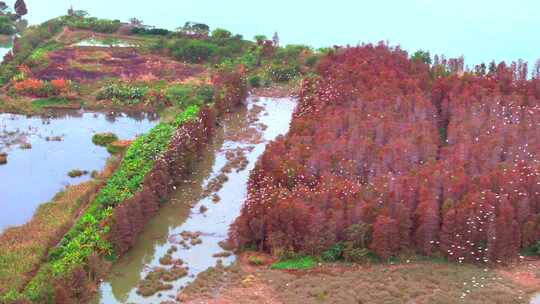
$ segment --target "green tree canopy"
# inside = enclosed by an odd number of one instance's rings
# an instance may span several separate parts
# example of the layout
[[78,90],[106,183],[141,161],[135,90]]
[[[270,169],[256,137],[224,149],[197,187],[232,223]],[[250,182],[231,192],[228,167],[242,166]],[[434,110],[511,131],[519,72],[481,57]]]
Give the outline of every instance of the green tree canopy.
[[230,38],[232,35],[233,34],[229,31],[224,29],[218,28],[216,28],[216,29],[212,31],[212,36],[213,38],[222,39]]
[[411,57],[411,58],[413,61],[417,61],[422,62],[428,65],[431,65],[432,62],[431,57],[429,51],[417,50]]

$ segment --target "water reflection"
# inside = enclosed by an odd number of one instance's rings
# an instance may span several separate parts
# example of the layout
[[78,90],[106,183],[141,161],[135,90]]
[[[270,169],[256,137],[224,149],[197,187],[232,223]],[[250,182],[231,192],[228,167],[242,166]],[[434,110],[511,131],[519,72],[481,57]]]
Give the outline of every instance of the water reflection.
[[[57,111],[38,116],[28,116],[12,114],[0,114],[0,151],[8,154],[8,162],[0,167],[0,231],[9,226],[24,224],[30,218],[39,205],[51,199],[56,193],[69,184],[74,184],[89,180],[89,175],[71,179],[66,175],[71,169],[80,169],[88,171],[102,170],[109,155],[105,148],[96,146],[90,141],[93,134],[100,132],[114,132],[122,139],[132,139],[136,136],[148,132],[157,122],[155,114],[115,113],[84,113],[80,111]],[[20,149],[30,145],[32,149]]]

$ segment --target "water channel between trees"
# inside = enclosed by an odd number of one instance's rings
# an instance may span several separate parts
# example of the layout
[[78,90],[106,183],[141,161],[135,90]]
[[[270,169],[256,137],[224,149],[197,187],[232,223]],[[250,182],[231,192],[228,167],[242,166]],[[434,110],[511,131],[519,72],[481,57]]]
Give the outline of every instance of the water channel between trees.
[[[112,273],[108,280],[101,284],[99,298],[95,302],[104,303],[157,303],[175,298],[178,292],[198,275],[221,260],[224,265],[229,265],[234,262],[236,256],[225,254],[219,243],[226,239],[229,226],[239,214],[246,196],[248,179],[257,159],[264,151],[266,144],[278,136],[287,132],[295,104],[294,100],[287,98],[265,98],[249,97],[246,107],[229,114],[224,118],[215,138],[202,158],[191,179],[178,188],[175,197],[163,206],[158,215],[148,223],[134,248],[124,257],[113,266]],[[145,298],[137,292],[138,285],[149,273],[158,269],[172,267],[163,265],[159,260],[167,256],[167,251],[169,257],[177,261],[181,259],[183,267],[189,268],[187,275],[171,282],[162,282],[170,287]]]

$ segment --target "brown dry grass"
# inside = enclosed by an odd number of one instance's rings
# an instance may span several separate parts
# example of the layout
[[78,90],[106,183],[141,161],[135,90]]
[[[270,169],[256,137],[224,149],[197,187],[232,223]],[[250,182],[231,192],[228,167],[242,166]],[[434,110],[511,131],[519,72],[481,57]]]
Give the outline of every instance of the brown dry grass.
[[36,113],[36,108],[32,106],[32,100],[33,99],[21,96],[16,101],[3,94],[0,98],[2,98],[3,102],[0,102],[0,113],[11,113],[32,114]]
[[501,269],[486,269],[471,265],[462,265],[433,261],[419,261],[396,265],[383,264],[371,265],[324,264],[309,271],[286,271],[270,270],[267,263],[259,267],[249,265],[249,261],[244,253],[240,259],[240,263],[228,268],[214,268],[200,276],[194,283],[186,288],[178,297],[186,303],[218,303],[222,304],[235,303],[285,303],[289,304],[330,303],[446,303],[527,303],[533,293],[540,290],[540,286],[528,281],[511,280],[500,274],[500,270],[522,278],[525,272],[539,279],[540,273],[531,263],[522,263]]
[[101,174],[95,179],[78,185],[70,186],[55,196],[51,201],[40,206],[30,221],[22,226],[7,229],[0,236],[0,295],[12,290],[19,290],[23,288],[44,260],[50,247],[54,246],[71,226],[82,210],[106,179],[112,174],[119,163],[119,159],[111,159]]

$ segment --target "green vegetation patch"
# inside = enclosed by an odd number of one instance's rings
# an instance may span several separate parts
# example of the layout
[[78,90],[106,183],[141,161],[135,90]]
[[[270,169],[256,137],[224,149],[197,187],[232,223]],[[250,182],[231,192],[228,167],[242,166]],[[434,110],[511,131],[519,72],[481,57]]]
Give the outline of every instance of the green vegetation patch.
[[52,52],[59,49],[63,47],[63,45],[55,41],[49,41],[40,47],[36,48],[32,53],[29,58],[34,65],[37,65],[47,60],[47,57],[48,53]]
[[537,241],[536,243],[529,247],[523,250],[522,254],[526,256],[536,256],[540,257],[540,241]]
[[98,133],[94,134],[92,138],[92,142],[96,145],[105,147],[113,142],[118,140],[118,138],[116,134],[110,132],[107,132],[103,133]]
[[213,86],[205,85],[175,84],[168,84],[160,82],[150,83],[137,83],[113,82],[105,85],[97,94],[96,99],[101,100],[109,99],[116,103],[131,105],[142,103],[149,104],[166,104],[181,108],[183,109],[189,105],[200,105],[212,102],[214,95]]
[[316,262],[314,258],[309,256],[305,256],[307,257],[299,257],[297,258],[280,261],[277,262],[271,265],[271,269],[278,270],[303,270],[310,269],[316,266]]
[[78,16],[75,15],[71,16],[66,16],[62,18],[66,25],[72,28],[90,30],[97,32],[106,33],[113,33],[117,31],[121,26],[121,22],[119,20],[99,19],[94,17]]
[[106,85],[98,92],[97,99],[100,100],[106,99],[110,99],[114,102],[118,102],[126,104],[137,104],[141,102],[145,96],[148,91],[148,87],[144,85],[131,84],[127,83],[111,83]]
[[52,107],[56,107],[67,106],[72,103],[68,100],[64,98],[50,97],[52,98],[39,99],[32,101],[32,106],[35,110],[39,110],[43,108]]
[[10,17],[6,16],[0,16],[0,35],[12,35],[16,33],[16,29],[15,25],[13,21]]

